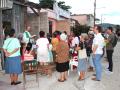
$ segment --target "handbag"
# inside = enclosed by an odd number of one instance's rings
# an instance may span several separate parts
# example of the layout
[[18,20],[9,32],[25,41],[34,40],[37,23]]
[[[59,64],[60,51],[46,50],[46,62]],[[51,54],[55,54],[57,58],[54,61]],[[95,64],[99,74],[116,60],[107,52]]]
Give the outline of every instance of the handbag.
[[85,47],[84,49],[78,51],[78,59],[82,59],[87,58],[87,55]]

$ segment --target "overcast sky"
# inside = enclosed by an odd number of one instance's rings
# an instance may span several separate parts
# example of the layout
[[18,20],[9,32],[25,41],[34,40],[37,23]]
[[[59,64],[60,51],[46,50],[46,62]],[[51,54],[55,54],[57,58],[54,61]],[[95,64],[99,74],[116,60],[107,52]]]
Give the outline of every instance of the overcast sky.
[[[96,0],[97,2],[96,17],[100,19],[102,18],[102,22],[105,23],[107,23],[120,24],[120,0]],[[56,0],[59,1],[65,1],[66,3],[66,5],[70,5],[72,7],[70,11],[74,14],[93,14],[94,8],[94,0]],[[39,0],[29,0],[37,3]]]

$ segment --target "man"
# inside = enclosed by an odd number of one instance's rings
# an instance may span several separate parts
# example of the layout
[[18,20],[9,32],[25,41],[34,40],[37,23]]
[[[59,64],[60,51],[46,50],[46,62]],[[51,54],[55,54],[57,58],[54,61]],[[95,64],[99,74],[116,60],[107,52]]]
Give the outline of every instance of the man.
[[30,31],[31,31],[31,27],[29,25],[26,30],[23,34],[23,41],[24,43],[28,43],[30,39],[35,37],[36,35],[31,36]]
[[112,58],[114,50],[114,48],[112,44],[114,41],[115,34],[113,32],[113,28],[112,27],[108,27],[107,30],[107,34],[109,35],[106,41],[107,42],[106,49],[107,57],[109,65],[108,68],[108,73],[113,73],[113,62]]
[[92,48],[93,56],[93,60],[95,68],[96,74],[96,78],[92,78],[92,80],[99,81],[101,80],[102,71],[102,67],[101,62],[103,51],[104,43],[104,39],[102,35],[101,34],[102,28],[101,27],[96,25],[93,30],[95,34],[95,36],[93,40]]

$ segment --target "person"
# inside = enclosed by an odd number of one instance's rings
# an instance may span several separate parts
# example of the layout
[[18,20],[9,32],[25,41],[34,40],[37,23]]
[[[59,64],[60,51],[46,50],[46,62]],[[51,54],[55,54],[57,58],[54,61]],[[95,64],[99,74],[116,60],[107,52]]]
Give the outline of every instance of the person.
[[92,78],[92,80],[99,81],[101,80],[102,70],[101,62],[103,51],[104,43],[104,39],[102,35],[101,34],[102,29],[101,26],[97,25],[96,24],[93,30],[95,34],[95,36],[93,40],[92,48],[93,56],[93,60],[95,68],[96,73],[96,77],[94,78]]
[[26,30],[23,34],[23,41],[22,42],[27,44],[30,40],[31,39],[35,37],[37,35],[33,35],[33,36],[30,34],[31,28],[29,25]]
[[85,37],[86,36],[82,35],[81,35],[80,39],[81,37],[79,45],[76,47],[76,49],[78,52],[78,67],[77,68],[79,73],[80,71],[80,74],[78,75],[80,75],[78,79],[79,80],[84,80],[85,78],[85,72],[87,68],[87,64],[86,66],[87,62],[87,57],[86,48],[85,41]]
[[12,85],[16,85],[21,83],[22,82],[18,81],[18,75],[22,73],[21,63],[20,56],[20,46],[21,48],[19,40],[16,38],[15,37],[15,30],[13,29],[11,29],[9,35],[9,36],[5,41],[3,47],[4,52],[6,57],[5,60],[5,70],[6,74],[10,74],[11,84]]
[[49,60],[48,60],[50,63],[53,62],[53,58],[52,49],[53,47],[51,43],[51,40],[49,40],[48,52],[49,56]]
[[67,41],[66,43],[67,36],[65,34],[61,34],[60,37],[60,41],[56,48],[56,55],[57,53],[56,62],[56,69],[60,74],[59,78],[58,79],[59,82],[65,82],[63,81],[67,80],[68,71],[69,67],[69,47]]
[[34,60],[35,52],[33,50],[32,45],[30,46],[26,46],[25,42],[24,44],[23,42],[21,46],[22,47],[21,50],[22,54],[21,52],[21,57],[22,61],[29,61]]
[[41,62],[40,63],[40,65],[47,65],[47,62],[49,62],[49,58],[48,54],[49,56],[48,50],[49,42],[47,38],[45,36],[45,32],[44,31],[40,31],[39,33],[40,37],[41,38],[37,39],[36,43],[37,49],[37,61]]
[[56,48],[59,42],[59,39],[57,38],[57,34],[55,33],[54,32],[51,40],[52,47],[53,46],[52,50],[53,58],[54,63],[56,59]]
[[112,58],[114,50],[114,48],[112,44],[114,41],[114,37],[113,28],[112,27],[108,27],[107,30],[107,34],[109,35],[107,39],[106,40],[106,44],[107,42],[106,47],[106,52],[109,65],[108,68],[108,73],[113,73],[113,62]]
[[93,33],[89,33],[88,36],[88,40],[86,40],[86,44],[87,46],[86,47],[88,59],[89,63],[89,67],[88,70],[89,72],[94,71],[94,66],[92,56],[92,45],[94,36]]

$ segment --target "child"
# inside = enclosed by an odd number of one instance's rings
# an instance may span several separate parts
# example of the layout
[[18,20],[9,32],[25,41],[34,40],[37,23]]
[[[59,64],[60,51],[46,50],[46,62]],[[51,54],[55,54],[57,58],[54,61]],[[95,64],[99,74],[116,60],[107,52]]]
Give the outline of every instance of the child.
[[22,59],[23,61],[27,61],[34,60],[34,54],[32,49],[32,45],[28,45],[24,44],[22,46],[22,54],[21,52]]
[[84,80],[85,77],[86,65],[87,56],[86,51],[85,45],[84,41],[85,43],[84,39],[85,41],[85,36],[82,36],[81,34],[80,42],[78,46],[77,45],[76,49],[78,52],[78,72],[80,72],[80,76],[79,76],[78,80]]

